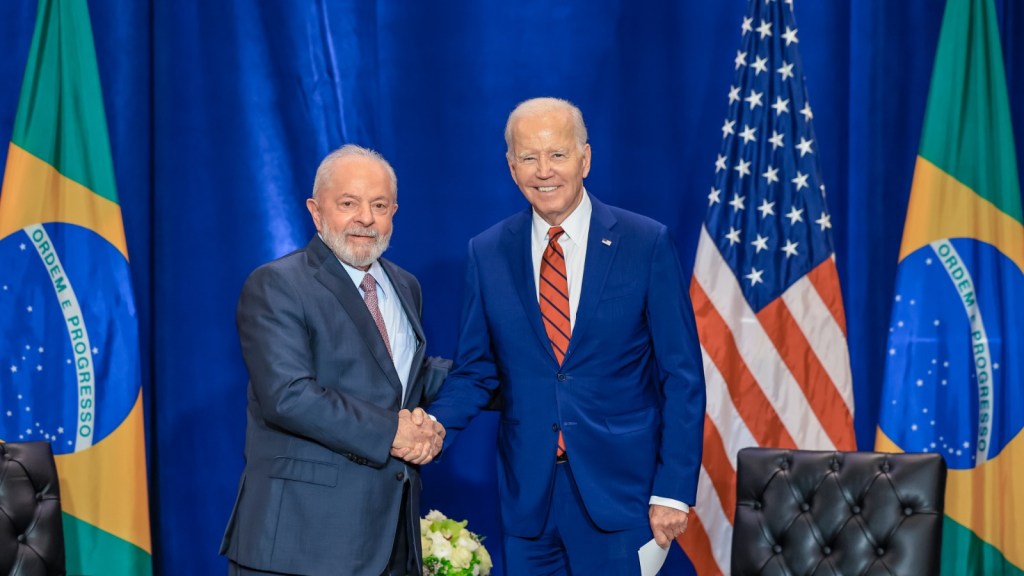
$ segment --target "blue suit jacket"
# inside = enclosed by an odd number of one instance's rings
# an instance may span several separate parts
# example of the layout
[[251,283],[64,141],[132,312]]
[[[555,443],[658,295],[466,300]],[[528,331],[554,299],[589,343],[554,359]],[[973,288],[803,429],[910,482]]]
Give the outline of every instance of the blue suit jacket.
[[498,433],[498,475],[504,531],[512,535],[528,537],[539,535],[546,517],[553,485],[557,434],[562,429],[574,476],[591,518],[604,530],[619,530],[648,524],[648,499],[653,495],[694,503],[702,449],[705,392],[701,357],[692,310],[674,245],[665,226],[651,219],[603,204],[591,197],[593,206],[581,296],[576,321],[563,365],[558,366],[540,318],[531,252],[531,211],[526,209],[470,240],[461,331],[455,365],[430,410],[448,429],[447,446],[488,401],[491,392],[498,388],[503,405]]
[[[377,328],[356,286],[326,245],[316,236],[306,247],[256,269],[246,281],[238,306],[237,316],[242,352],[250,375],[245,453],[246,461],[237,499],[220,552],[249,568],[290,574],[379,576],[388,564],[398,520],[404,481],[411,482],[409,528],[417,534],[420,485],[418,470],[389,456],[401,408],[419,405],[426,380],[444,377],[444,364],[424,359],[425,340],[420,321],[422,306],[420,285],[412,275],[386,260],[379,260],[394,287],[418,341],[406,395],[403,399],[400,379]],[[419,537],[413,537],[414,553],[419,557]]]

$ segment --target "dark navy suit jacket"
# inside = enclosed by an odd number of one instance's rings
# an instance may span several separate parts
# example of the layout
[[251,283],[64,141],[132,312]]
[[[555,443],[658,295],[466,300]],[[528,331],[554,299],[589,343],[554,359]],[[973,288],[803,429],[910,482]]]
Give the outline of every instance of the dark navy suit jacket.
[[558,365],[545,332],[538,304],[531,250],[531,210],[520,212],[470,240],[464,304],[455,366],[429,410],[447,427],[446,447],[498,390],[503,405],[498,432],[498,474],[503,527],[507,534],[532,538],[540,533],[547,515],[554,478],[557,433],[562,429],[572,470],[590,518],[603,530],[619,530],[648,524],[648,503],[652,494],[694,504],[702,450],[705,392],[701,355],[691,306],[675,248],[665,226],[645,217],[606,205],[591,197],[593,206],[578,315],[562,367]]
[[[235,505],[220,552],[247,567],[265,571],[311,575],[379,576],[385,569],[392,549],[405,480],[410,482],[411,516],[419,513],[420,478],[417,469],[388,455],[397,429],[399,409],[419,405],[425,380],[443,377],[442,365],[424,360],[425,338],[421,327],[422,293],[415,277],[391,263],[380,259],[418,339],[406,398],[401,397],[401,382],[383,341],[356,286],[328,247],[317,236],[304,248],[258,268],[246,280],[238,306],[237,319],[243,355],[250,376],[244,470]],[[407,519],[418,535],[418,518]],[[419,538],[414,536],[415,553],[419,556]]]

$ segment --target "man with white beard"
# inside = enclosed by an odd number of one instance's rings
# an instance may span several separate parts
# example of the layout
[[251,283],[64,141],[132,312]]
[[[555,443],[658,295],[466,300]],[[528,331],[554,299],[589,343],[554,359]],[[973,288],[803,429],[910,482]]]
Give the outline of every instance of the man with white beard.
[[235,506],[220,551],[229,558],[229,575],[281,574],[378,576],[419,575],[422,567],[419,533],[419,468],[439,452],[445,431],[419,408],[428,382],[433,389],[447,371],[447,361],[424,357],[425,341],[421,325],[422,293],[413,275],[381,257],[389,244],[397,201],[397,179],[389,163],[374,151],[349,144],[329,154],[320,164],[307,205],[318,233],[307,246],[255,270],[244,285],[236,314],[243,355],[249,374],[245,466]]

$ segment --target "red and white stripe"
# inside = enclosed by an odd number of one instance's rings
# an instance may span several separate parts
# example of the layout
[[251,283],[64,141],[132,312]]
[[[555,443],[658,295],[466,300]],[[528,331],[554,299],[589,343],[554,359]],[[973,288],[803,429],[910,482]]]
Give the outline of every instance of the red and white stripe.
[[737,451],[747,446],[763,446],[825,450],[855,450],[852,385],[843,308],[834,257],[823,262],[756,314],[744,298],[740,285],[705,228],[702,228],[690,290],[702,349],[707,390],[704,450],[696,507],[690,526],[680,541],[700,575],[729,574],[732,526],[735,509],[735,476]]

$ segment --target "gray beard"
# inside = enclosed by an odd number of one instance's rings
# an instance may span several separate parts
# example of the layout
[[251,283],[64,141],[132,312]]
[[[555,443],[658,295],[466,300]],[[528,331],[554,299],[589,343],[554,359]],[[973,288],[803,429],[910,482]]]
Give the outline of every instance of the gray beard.
[[[380,236],[376,230],[370,229],[363,229],[356,226],[351,227],[341,232],[336,232],[325,224],[320,233],[324,242],[340,260],[351,266],[358,268],[364,268],[370,266],[385,252],[389,245],[390,233],[385,236]],[[351,234],[371,236],[376,240],[371,246],[365,248],[351,249],[346,242],[346,237]]]

